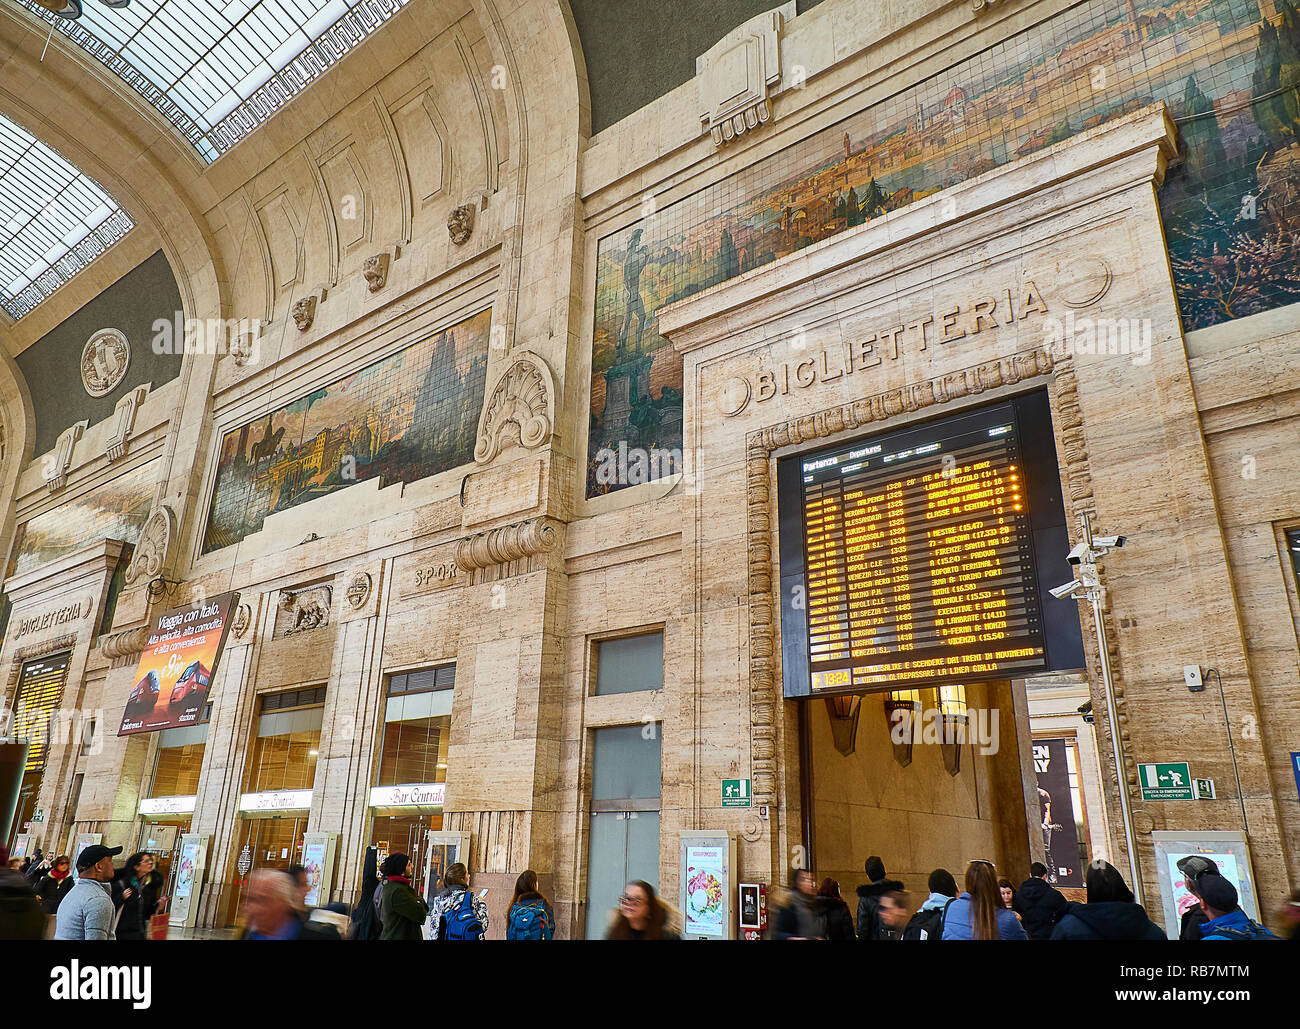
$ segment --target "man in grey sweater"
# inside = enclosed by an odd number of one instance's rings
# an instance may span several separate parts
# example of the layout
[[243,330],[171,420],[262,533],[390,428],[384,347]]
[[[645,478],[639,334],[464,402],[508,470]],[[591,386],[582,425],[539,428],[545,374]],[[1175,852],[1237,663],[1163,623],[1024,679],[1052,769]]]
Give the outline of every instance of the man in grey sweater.
[[76,860],[78,880],[61,902],[57,911],[55,940],[115,940],[114,926],[115,910],[111,897],[111,881],[114,875],[113,857],[122,852],[122,847],[110,848],[99,845],[92,845],[82,850]]

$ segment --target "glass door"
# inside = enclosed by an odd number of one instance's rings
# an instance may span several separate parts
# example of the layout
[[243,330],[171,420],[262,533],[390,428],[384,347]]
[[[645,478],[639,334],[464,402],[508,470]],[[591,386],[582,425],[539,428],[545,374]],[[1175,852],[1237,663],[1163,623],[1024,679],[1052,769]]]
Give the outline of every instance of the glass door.
[[251,874],[260,869],[276,869],[287,872],[290,865],[301,861],[304,835],[307,825],[307,816],[302,816],[244,819],[235,855],[235,865],[227,910],[226,924],[233,924],[238,920],[241,896]]

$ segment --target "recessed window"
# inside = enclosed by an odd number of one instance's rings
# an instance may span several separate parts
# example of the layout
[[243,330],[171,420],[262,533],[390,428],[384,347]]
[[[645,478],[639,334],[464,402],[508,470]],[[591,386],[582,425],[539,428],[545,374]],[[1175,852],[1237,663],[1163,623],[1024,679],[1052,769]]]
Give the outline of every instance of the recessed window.
[[598,641],[595,646],[596,681],[595,695],[618,694],[661,689],[663,685],[663,632],[653,633]]

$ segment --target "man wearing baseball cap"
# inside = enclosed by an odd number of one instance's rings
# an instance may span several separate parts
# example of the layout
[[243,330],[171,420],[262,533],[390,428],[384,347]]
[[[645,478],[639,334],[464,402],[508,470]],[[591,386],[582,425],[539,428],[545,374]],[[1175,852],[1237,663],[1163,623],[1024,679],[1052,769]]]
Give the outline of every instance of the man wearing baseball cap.
[[113,857],[122,853],[122,847],[110,848],[96,844],[84,848],[76,858],[77,882],[60,903],[57,914],[55,940],[114,940],[115,909],[111,897],[111,881],[114,875]]
[[1211,859],[1198,855],[1187,855],[1176,862],[1177,869],[1183,874],[1185,887],[1196,900],[1182,915],[1179,939],[1183,941],[1198,941],[1202,939],[1201,928],[1209,919],[1199,902],[1201,898],[1197,883],[1199,877],[1208,874],[1219,875],[1218,866]]
[[1238,904],[1238,893],[1233,883],[1223,876],[1207,873],[1198,877],[1198,887],[1201,897],[1201,904],[1210,920],[1201,927],[1202,937],[1205,941],[1217,940],[1243,940],[1276,938],[1267,928],[1249,918]]

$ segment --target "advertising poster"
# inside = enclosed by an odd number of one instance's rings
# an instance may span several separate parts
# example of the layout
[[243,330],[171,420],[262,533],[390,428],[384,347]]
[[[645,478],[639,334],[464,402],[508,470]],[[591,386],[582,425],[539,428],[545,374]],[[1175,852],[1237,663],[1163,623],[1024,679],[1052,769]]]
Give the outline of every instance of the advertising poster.
[[324,900],[328,900],[329,876],[332,857],[332,835],[328,833],[306,833],[303,838],[301,863],[304,867],[307,880],[308,888],[305,898],[306,906],[313,907],[320,906]]
[[1083,870],[1080,866],[1078,831],[1069,780],[1068,751],[1071,742],[1066,738],[1047,739],[1034,738],[1032,746],[1038,793],[1040,823],[1048,872],[1047,881],[1057,888],[1084,887]]
[[76,868],[76,858],[87,847],[102,843],[102,833],[83,833],[74,835],[69,852],[72,859],[72,873],[75,878],[79,877]]
[[27,858],[33,849],[33,834],[21,833],[16,835],[14,845],[10,852],[10,858]]
[[238,599],[238,593],[225,593],[202,602],[166,611],[158,615],[139,662],[135,685],[129,694],[119,732],[121,736],[195,724],[201,714]]
[[1238,891],[1239,898],[1247,893],[1235,854],[1221,851],[1206,851],[1199,848],[1169,852],[1165,855],[1172,887],[1174,908],[1180,923],[1183,915],[1192,908],[1198,906],[1199,900],[1189,892],[1183,873],[1177,868],[1177,862],[1188,856],[1195,855],[1206,858],[1214,862],[1218,868],[1219,874],[1231,881]]
[[1259,921],[1259,906],[1252,874],[1249,847],[1244,834],[1239,831],[1208,831],[1190,832],[1158,830],[1152,833],[1160,885],[1160,892],[1166,932],[1171,938],[1178,939],[1182,916],[1198,902],[1188,889],[1186,880],[1177,867],[1177,862],[1187,856],[1198,856],[1214,861],[1220,874],[1233,883],[1236,888],[1240,907],[1250,918]]
[[727,876],[727,849],[723,847],[687,846],[686,853],[687,864],[685,926],[686,934],[711,937],[722,939],[726,936],[724,895]]
[[174,895],[177,902],[187,901],[192,896],[201,843],[198,838],[185,839],[181,846]]

